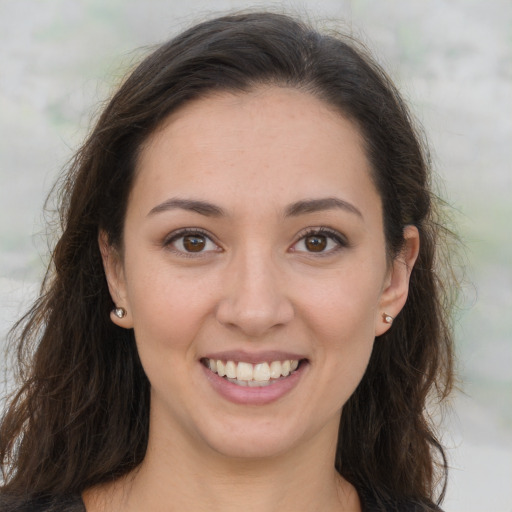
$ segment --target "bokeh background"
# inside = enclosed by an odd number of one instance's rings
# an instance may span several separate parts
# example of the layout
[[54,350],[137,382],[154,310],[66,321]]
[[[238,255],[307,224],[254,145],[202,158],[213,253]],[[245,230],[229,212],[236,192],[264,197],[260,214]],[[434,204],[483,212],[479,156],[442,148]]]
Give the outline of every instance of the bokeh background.
[[[35,295],[47,258],[46,223],[42,212],[44,200],[56,177],[80,143],[109,94],[125,73],[150,47],[191,24],[220,11],[268,6],[304,15],[336,25],[366,42],[400,87],[429,138],[442,193],[451,204],[455,225],[465,244],[463,269],[467,276],[457,317],[458,372],[463,391],[454,395],[452,411],[445,416],[444,438],[449,448],[451,472],[447,498],[444,505],[446,512],[512,512],[512,227],[512,1],[506,0],[334,0],[266,2],[233,0],[0,0],[0,346],[8,329]],[[0,366],[4,364],[4,352],[0,352]]]

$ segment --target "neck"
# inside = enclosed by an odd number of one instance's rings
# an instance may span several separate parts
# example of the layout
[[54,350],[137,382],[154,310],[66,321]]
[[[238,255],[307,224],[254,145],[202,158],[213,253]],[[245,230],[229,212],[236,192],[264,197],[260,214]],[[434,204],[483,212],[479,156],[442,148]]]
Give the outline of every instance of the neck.
[[[159,439],[150,435],[150,441],[144,461],[136,470],[113,484],[85,493],[84,500],[88,512],[107,512],[111,510],[169,512],[177,510],[193,510],[197,512],[223,512],[248,511],[286,512],[341,511],[361,511],[356,490],[334,470],[335,436],[318,436],[299,448],[277,456],[255,459],[226,457],[206,446],[199,450],[181,439]],[[327,437],[334,441],[329,443],[324,442]]]

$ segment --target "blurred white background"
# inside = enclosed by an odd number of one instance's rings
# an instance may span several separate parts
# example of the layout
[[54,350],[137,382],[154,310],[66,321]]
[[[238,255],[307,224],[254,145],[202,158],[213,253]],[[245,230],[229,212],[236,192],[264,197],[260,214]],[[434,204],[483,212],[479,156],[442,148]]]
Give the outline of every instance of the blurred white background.
[[400,87],[426,131],[432,146],[436,170],[444,182],[445,196],[453,206],[458,229],[466,245],[468,283],[457,323],[460,380],[465,393],[454,396],[454,410],[447,418],[444,438],[450,449],[450,484],[444,506],[447,512],[512,512],[512,227],[512,2],[508,0],[328,0],[261,2],[237,0],[0,0],[0,344],[8,329],[34,295],[43,272],[47,249],[42,211],[44,199],[61,168],[77,148],[113,86],[142,53],[141,47],[161,42],[188,25],[218,11],[270,6],[301,14],[308,13],[313,19],[342,20],[341,27],[366,41]]

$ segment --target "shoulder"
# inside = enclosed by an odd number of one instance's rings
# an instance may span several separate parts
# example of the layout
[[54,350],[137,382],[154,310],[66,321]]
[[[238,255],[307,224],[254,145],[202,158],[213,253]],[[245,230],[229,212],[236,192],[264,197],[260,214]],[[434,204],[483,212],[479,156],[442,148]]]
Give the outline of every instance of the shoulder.
[[82,501],[79,495],[68,495],[70,496],[32,498],[28,499],[24,498],[0,495],[0,512],[86,512]]

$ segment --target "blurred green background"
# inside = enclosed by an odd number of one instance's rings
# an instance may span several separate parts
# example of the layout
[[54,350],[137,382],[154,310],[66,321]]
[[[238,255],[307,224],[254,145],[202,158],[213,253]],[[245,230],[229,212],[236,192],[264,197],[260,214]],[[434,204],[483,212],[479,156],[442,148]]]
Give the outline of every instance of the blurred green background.
[[512,2],[508,0],[314,0],[273,2],[169,0],[0,0],[0,341],[35,292],[44,270],[47,248],[42,210],[45,197],[59,172],[77,148],[109,94],[127,70],[152,46],[193,23],[220,11],[268,6],[333,24],[366,42],[399,86],[429,137],[436,171],[440,176],[442,193],[453,207],[454,222],[466,246],[464,251],[466,279],[463,299],[457,318],[459,374],[464,393],[455,394],[453,412],[446,417],[445,439],[450,448],[451,478],[445,507],[447,512],[512,512],[512,227]]

